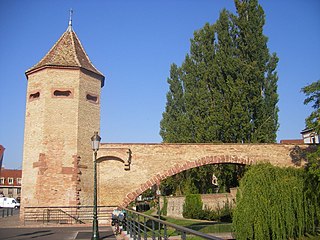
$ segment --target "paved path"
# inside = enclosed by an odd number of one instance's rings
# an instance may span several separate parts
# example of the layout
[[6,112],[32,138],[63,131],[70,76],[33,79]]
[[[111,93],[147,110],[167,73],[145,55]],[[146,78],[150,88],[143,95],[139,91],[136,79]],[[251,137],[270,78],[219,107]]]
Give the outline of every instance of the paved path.
[[[34,228],[28,227],[30,228],[0,228],[0,240],[21,240],[26,239],[47,240],[87,240],[91,239],[92,233],[91,228],[87,227],[48,227]],[[113,233],[111,227],[104,227],[99,229],[100,239],[104,239],[117,240]]]
[[[24,225],[23,222],[20,222],[18,213],[17,211],[15,215],[3,218],[0,218],[0,240],[22,240],[26,239],[45,240],[90,240],[92,235],[92,225],[68,225],[64,226],[58,225],[44,225],[40,224]],[[99,229],[100,239],[117,240],[110,226],[101,226],[100,224]]]

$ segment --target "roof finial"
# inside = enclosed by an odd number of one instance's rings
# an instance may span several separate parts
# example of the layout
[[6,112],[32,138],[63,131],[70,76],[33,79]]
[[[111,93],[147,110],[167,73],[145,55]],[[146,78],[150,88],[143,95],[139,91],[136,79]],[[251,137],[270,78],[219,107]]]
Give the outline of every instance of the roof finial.
[[72,31],[72,17],[73,11],[71,8],[69,11],[69,20],[68,29],[66,30],[71,31]]

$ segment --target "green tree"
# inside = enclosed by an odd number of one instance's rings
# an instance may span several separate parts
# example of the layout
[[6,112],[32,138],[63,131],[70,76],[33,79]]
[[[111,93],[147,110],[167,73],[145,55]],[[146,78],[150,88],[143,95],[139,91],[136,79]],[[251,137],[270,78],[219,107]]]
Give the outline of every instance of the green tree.
[[190,142],[191,140],[188,119],[187,115],[186,115],[184,90],[182,85],[181,74],[181,70],[176,64],[172,64],[170,71],[170,77],[167,81],[170,87],[169,91],[167,94],[167,100],[166,109],[163,115],[160,125],[160,134],[165,142],[175,143],[180,142]]
[[307,154],[307,163],[305,169],[306,174],[305,181],[305,190],[308,202],[309,200],[308,206],[313,214],[310,215],[309,219],[307,219],[309,228],[308,231],[314,234],[316,231],[316,227],[320,227],[320,146],[315,146],[316,150]]
[[304,100],[304,104],[306,104],[313,103],[312,107],[314,110],[306,119],[306,126],[311,129],[314,129],[319,135],[320,133],[320,123],[319,125],[320,117],[320,109],[319,111],[320,103],[320,80],[317,81],[309,85],[302,88],[302,92],[308,97]]
[[217,117],[213,109],[217,103],[214,99],[215,92],[208,90],[212,88],[209,83],[214,76],[212,68],[215,53],[214,48],[214,30],[212,26],[206,23],[203,28],[194,33],[194,37],[191,41],[190,54],[187,55],[183,64],[182,65],[182,78],[184,86],[185,104],[188,117],[191,128],[190,129],[192,138],[190,140],[197,143],[204,142],[210,142],[214,139],[217,139]]
[[[311,146],[310,148],[314,147],[316,149],[307,154],[306,177],[306,193],[310,202],[310,207],[314,207],[314,215],[310,217],[309,221],[315,227],[320,225],[320,150],[319,146]],[[306,95],[306,99],[304,100],[304,104],[313,103],[312,107],[314,110],[306,119],[306,127],[315,130],[320,135],[320,127],[319,120],[320,112],[319,108],[320,104],[320,80],[319,80],[307,86],[303,87],[301,91]]]
[[237,36],[236,41],[238,52],[239,64],[241,64],[239,69],[238,78],[243,81],[242,88],[244,88],[243,94],[247,101],[243,109],[243,113],[246,117],[247,122],[243,124],[244,131],[243,142],[275,142],[276,138],[276,132],[278,128],[278,120],[277,115],[278,111],[277,104],[278,100],[277,87],[277,74],[275,71],[278,60],[276,54],[270,55],[267,45],[268,38],[263,33],[263,27],[265,23],[265,15],[261,5],[259,5],[258,0],[236,0],[235,3],[238,15],[233,17],[237,30]]
[[262,239],[282,240],[301,237],[312,229],[314,229],[313,224],[310,220],[314,214],[313,213],[314,208],[310,206],[310,202],[307,198],[304,191],[304,173],[302,169],[284,168],[275,167],[269,164],[259,164],[251,167],[245,174],[241,180],[237,195],[237,204],[233,216],[233,226],[236,233],[237,239]]
[[200,219],[201,218],[203,203],[201,197],[201,195],[197,194],[187,194],[185,198],[185,201],[183,205],[183,216],[186,218]]
[[[190,50],[181,66],[172,65],[168,81],[170,89],[167,95],[167,104],[160,126],[160,134],[164,142],[206,143],[223,142],[228,143],[275,142],[278,125],[278,111],[277,76],[276,69],[278,61],[276,54],[270,54],[267,45],[267,38],[263,33],[265,18],[264,12],[257,0],[235,0],[237,15],[232,14],[226,10],[221,11],[220,16],[216,23],[211,25],[207,23],[204,27],[195,32],[191,43]],[[168,181],[176,185],[169,187],[176,193],[190,192],[194,193],[211,190],[204,187],[212,179],[208,172],[214,170],[208,166],[194,170],[189,170],[173,177],[183,182]],[[222,174],[235,168],[225,165],[217,168],[221,173],[216,173],[226,179],[221,179],[226,189],[233,185],[233,181],[228,181],[229,174]],[[239,176],[238,172],[232,176]],[[193,188],[198,188],[198,192]]]

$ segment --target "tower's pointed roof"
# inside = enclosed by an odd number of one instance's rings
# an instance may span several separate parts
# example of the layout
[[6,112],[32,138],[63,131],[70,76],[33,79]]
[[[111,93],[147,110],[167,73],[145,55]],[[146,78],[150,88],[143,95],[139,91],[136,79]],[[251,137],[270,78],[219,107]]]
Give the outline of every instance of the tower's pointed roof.
[[71,22],[70,21],[67,29],[59,39],[44,57],[35,65],[26,71],[27,76],[32,73],[47,67],[67,68],[77,68],[84,69],[96,74],[101,77],[102,85],[103,86],[104,77],[102,73],[94,67],[84,49],[82,46],[80,41],[75,33],[72,28]]

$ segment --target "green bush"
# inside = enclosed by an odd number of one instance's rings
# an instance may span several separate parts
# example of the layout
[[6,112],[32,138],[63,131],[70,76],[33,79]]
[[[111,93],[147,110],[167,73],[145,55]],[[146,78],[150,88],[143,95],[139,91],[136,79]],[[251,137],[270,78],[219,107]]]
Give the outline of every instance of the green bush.
[[227,201],[222,208],[218,208],[215,212],[216,212],[217,217],[216,219],[212,219],[210,220],[215,220],[221,222],[231,222],[232,220],[232,208],[231,204]]
[[200,219],[201,218],[203,213],[202,209],[203,203],[201,199],[201,195],[199,194],[190,194],[186,195],[184,204],[183,205],[183,217],[186,218]]
[[205,207],[202,211],[201,218],[199,219],[212,221],[227,222],[231,222],[232,219],[231,214],[232,216],[232,208],[229,202],[226,202],[222,208],[220,207],[214,210],[205,206]]
[[279,240],[288,239],[296,239],[304,235],[310,228],[308,220],[312,214],[313,208],[310,208],[304,192],[304,177],[303,170],[299,169],[274,167],[270,164],[259,164],[252,166],[241,180],[237,195],[237,204],[233,216],[233,226],[236,233],[236,238],[240,240],[265,239]]
[[160,211],[162,216],[167,216],[167,211],[168,201],[166,197],[164,195],[163,200],[163,206],[161,210],[162,211]]
[[188,194],[190,195],[186,195],[185,200],[183,207],[183,217],[185,218],[196,219],[215,221],[231,222],[231,218],[232,208],[229,202],[227,202],[222,206],[224,207],[218,207],[218,208],[214,210],[205,206],[203,210],[203,203],[201,199],[201,195],[199,194]]

